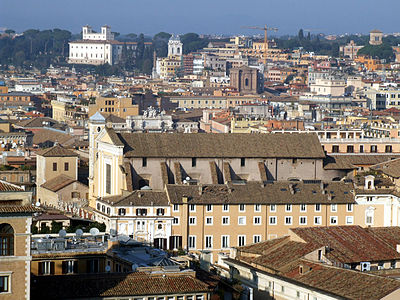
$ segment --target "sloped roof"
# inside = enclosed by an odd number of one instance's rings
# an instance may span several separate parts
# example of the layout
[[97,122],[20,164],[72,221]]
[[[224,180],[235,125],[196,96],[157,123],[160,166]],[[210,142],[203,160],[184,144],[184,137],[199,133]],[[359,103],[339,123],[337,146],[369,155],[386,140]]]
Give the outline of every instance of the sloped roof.
[[[358,300],[362,299],[375,300],[382,299],[387,295],[400,288],[400,281],[394,279],[373,275],[368,273],[350,270],[326,265],[327,264],[314,263],[300,258],[296,264],[293,264],[292,268],[283,274],[284,276],[303,284],[338,296],[344,299],[351,299]],[[311,271],[300,273],[299,268],[302,265],[304,271],[305,267],[311,268]]]
[[65,145],[70,143],[72,144],[76,139],[77,138],[73,136],[66,133],[61,132],[49,129],[42,128],[44,129],[35,130],[33,133],[33,144],[37,145],[41,145],[45,144],[49,142],[53,143],[57,142],[60,144]]
[[16,192],[23,191],[25,190],[21,187],[17,185],[1,180],[0,181],[0,192]]
[[244,157],[251,158],[255,157],[260,158],[266,158],[270,157],[279,158],[323,158],[325,155],[318,138],[316,134],[214,134],[194,133],[190,134],[172,133],[116,133],[125,146],[125,157],[196,157],[201,158],[220,157],[231,158]]
[[102,198],[101,201],[105,202],[114,206],[149,206],[152,204],[155,206],[167,206],[169,205],[166,193],[163,191],[139,190],[136,190],[128,195],[124,196],[118,195],[120,196],[113,196]]
[[352,184],[341,182],[315,183],[284,181],[274,181],[266,184],[259,182],[248,182],[244,184],[186,185],[178,185],[170,184],[166,185],[169,200],[173,203],[181,203],[184,196],[189,197],[188,202],[195,204],[264,204],[268,203],[275,204],[303,204],[307,203],[311,204],[322,203],[355,203],[354,197],[351,191],[353,188]]
[[79,155],[75,152],[65,148],[59,145],[55,145],[55,146],[37,151],[36,154],[41,156],[48,157],[78,157]]
[[400,259],[400,254],[383,240],[378,237],[367,230],[359,226],[331,226],[327,227],[318,227],[296,228],[290,230],[305,241],[310,244],[318,245],[319,247],[328,246],[331,250],[326,254],[327,258],[336,262],[345,263],[357,263],[365,261],[387,261],[396,259]]
[[29,205],[22,206],[14,205],[12,206],[0,206],[0,214],[3,213],[34,213],[39,211],[39,209],[33,206]]
[[371,167],[371,169],[381,172],[386,175],[391,176],[389,177],[399,178],[400,176],[400,158],[392,160],[383,163],[377,164]]
[[324,169],[354,169],[358,166],[367,165],[374,165],[380,163],[389,161],[393,159],[400,158],[400,155],[393,154],[387,155],[360,154],[348,155],[341,155],[330,154],[324,161]]
[[35,278],[36,283],[32,290],[32,299],[67,299],[84,298],[136,296],[196,293],[209,292],[209,286],[192,276],[183,274],[170,276],[162,276],[162,274],[152,275],[140,272],[126,274],[94,274],[59,276],[40,276]]
[[43,184],[42,183],[41,187],[47,189],[51,191],[56,192],[61,189],[78,180],[76,180],[72,178],[62,174],[54,178],[47,181]]

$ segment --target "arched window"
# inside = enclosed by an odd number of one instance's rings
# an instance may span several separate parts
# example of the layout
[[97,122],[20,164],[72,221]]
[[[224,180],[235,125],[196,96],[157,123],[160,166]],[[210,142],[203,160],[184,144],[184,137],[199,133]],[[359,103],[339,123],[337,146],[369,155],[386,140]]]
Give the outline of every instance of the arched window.
[[247,77],[245,80],[245,86],[248,86],[249,84],[249,80]]
[[13,228],[8,224],[4,223],[0,225],[0,256],[10,256],[14,255],[14,232]]

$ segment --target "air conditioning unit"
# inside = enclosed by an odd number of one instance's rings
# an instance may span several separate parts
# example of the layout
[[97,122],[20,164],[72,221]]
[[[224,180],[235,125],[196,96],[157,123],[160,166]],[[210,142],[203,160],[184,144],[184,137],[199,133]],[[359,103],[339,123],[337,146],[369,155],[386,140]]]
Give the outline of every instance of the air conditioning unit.
[[370,262],[362,262],[360,263],[361,267],[361,271],[363,272],[372,270],[371,269],[371,265]]

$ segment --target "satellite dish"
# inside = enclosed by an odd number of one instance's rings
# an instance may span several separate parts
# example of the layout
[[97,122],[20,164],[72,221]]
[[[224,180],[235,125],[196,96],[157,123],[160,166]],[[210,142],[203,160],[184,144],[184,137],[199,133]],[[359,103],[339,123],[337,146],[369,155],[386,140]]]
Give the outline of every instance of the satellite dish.
[[182,181],[184,182],[182,183],[187,184],[187,181],[185,180]]
[[48,234],[46,234],[45,238],[48,239],[50,238],[50,235]]
[[40,207],[41,203],[40,205],[40,202],[36,202],[35,205],[36,207]]
[[188,176],[186,178],[187,181],[190,181],[191,178]]
[[83,234],[83,230],[81,229],[77,229],[75,233],[77,237],[81,237]]
[[67,232],[65,230],[61,229],[59,232],[59,236],[60,238],[64,238],[66,236]]
[[138,267],[138,265],[136,264],[132,264],[132,271],[136,271]]
[[117,235],[117,231],[114,229],[110,229],[110,235],[112,236],[116,236]]
[[106,273],[107,272],[110,272],[111,270],[111,268],[108,264],[105,268]]
[[90,233],[93,237],[94,236],[98,235],[100,231],[99,230],[99,229],[95,227],[90,229]]

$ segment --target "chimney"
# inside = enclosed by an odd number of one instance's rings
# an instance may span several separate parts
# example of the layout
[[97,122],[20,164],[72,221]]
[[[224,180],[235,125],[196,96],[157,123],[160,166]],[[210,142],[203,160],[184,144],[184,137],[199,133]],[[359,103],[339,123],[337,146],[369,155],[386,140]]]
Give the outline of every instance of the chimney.
[[400,244],[397,244],[396,247],[396,251],[400,253]]
[[294,185],[295,184],[289,184],[289,190],[292,195],[294,195],[295,194]]
[[182,198],[182,202],[185,204],[189,203],[188,202],[188,197],[187,196],[183,196]]

